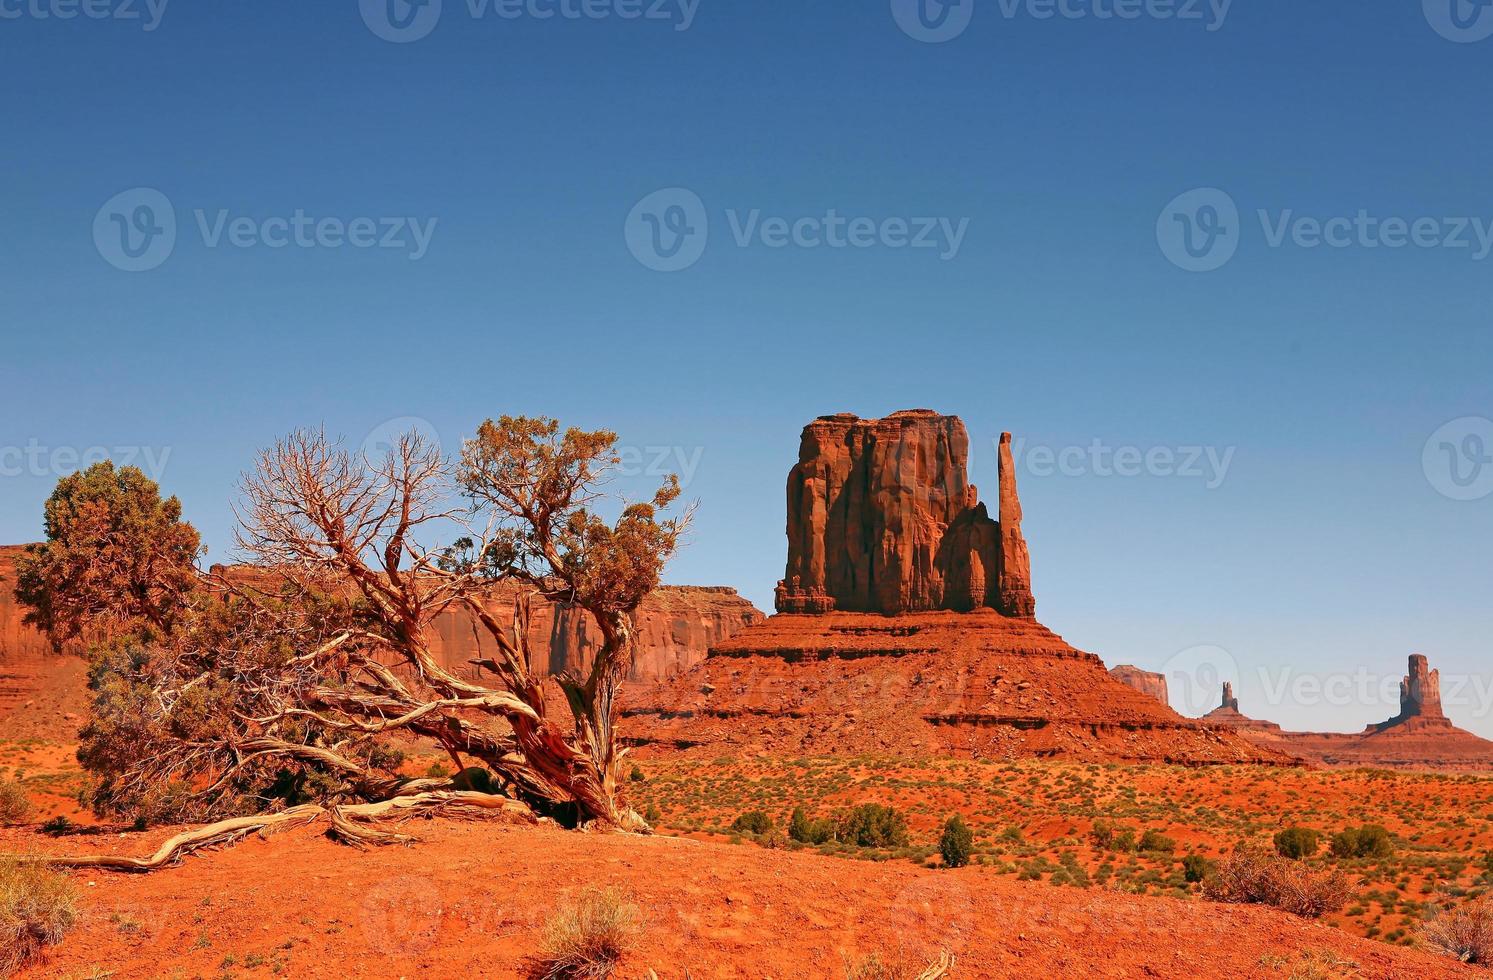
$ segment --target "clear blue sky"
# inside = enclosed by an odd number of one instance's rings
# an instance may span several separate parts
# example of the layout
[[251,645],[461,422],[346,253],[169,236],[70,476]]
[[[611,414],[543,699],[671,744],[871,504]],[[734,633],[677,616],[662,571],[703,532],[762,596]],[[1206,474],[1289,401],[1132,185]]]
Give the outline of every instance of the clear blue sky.
[[[1283,677],[1397,676],[1414,650],[1466,682],[1457,720],[1493,737],[1493,496],[1456,501],[1425,475],[1422,447],[1449,420],[1493,415],[1493,261],[1472,248],[1302,247],[1296,224],[1277,248],[1256,216],[1414,218],[1493,220],[1486,100],[1493,40],[1453,43],[1416,0],[1369,4],[1240,0],[1215,22],[1093,17],[1095,0],[1069,0],[1079,19],[1041,19],[1015,0],[978,0],[961,35],[926,44],[900,29],[889,3],[700,1],[685,31],[678,3],[659,8],[673,20],[474,16],[468,0],[447,0],[428,37],[394,44],[375,34],[379,2],[170,3],[152,31],[139,20],[47,17],[59,0],[0,0],[0,320],[5,329],[0,446],[46,453],[0,455],[0,541],[36,539],[43,502],[71,449],[148,446],[219,561],[228,554],[235,481],[255,450],[297,425],[323,423],[355,442],[392,417],[425,418],[452,447],[484,417],[521,412],[619,430],[626,445],[679,447],[702,510],[672,581],[732,584],[765,608],[783,563],[783,484],[803,423],[820,413],[930,407],[966,418],[975,443],[974,480],[994,487],[993,437],[1007,428],[1033,446],[1233,449],[1222,483],[1182,475],[1020,474],[1041,619],[1081,648],[1154,669],[1229,652],[1248,712],[1294,726],[1353,729],[1395,713],[1389,704],[1266,692]],[[1234,257],[1212,272],[1184,272],[1158,243],[1170,201],[1195,188],[1219,188],[1238,209]],[[677,186],[697,196],[709,224],[705,251],[683,271],[657,272],[633,254],[651,227],[628,215],[650,193]],[[298,210],[312,219],[436,219],[426,248],[268,247]],[[178,221],[174,251],[152,271],[122,272],[104,254],[139,200],[104,208],[113,196],[143,186],[164,194]],[[870,217],[879,229],[870,247],[769,247],[766,226],[739,247],[734,233],[754,209],[763,218]],[[897,248],[885,219],[926,217],[964,228],[957,249]],[[219,214],[252,219],[247,248],[209,240]],[[1480,422],[1444,438],[1474,466]]]

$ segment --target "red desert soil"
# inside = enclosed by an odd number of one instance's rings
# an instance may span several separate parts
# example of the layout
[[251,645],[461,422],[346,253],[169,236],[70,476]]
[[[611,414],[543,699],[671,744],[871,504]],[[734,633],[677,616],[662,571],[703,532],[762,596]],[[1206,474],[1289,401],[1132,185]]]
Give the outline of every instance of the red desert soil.
[[[590,884],[621,887],[641,906],[646,924],[617,978],[739,977],[790,978],[842,976],[845,956],[857,959],[869,953],[928,957],[945,948],[959,957],[955,977],[1288,977],[1308,964],[1335,964],[1335,972],[1314,975],[1384,978],[1477,977],[1481,972],[1419,951],[1393,948],[1270,910],[1027,885],[1001,879],[981,868],[940,871],[662,837],[587,835],[551,828],[438,821],[417,823],[422,843],[362,853],[331,842],[311,827],[189,859],[179,868],[147,876],[77,872],[84,914],[77,931],[26,977],[157,976],[428,977],[523,976],[539,946],[545,917]],[[46,850],[146,850],[169,831],[46,841]],[[0,835],[0,847],[38,846],[36,834],[12,831]]]

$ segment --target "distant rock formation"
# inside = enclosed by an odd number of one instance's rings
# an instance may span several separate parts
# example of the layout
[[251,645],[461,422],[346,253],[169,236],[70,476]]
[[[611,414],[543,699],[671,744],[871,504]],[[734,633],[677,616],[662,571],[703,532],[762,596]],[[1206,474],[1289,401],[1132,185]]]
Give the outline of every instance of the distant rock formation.
[[1144,670],[1132,665],[1120,665],[1110,669],[1109,673],[1118,680],[1166,705],[1170,705],[1167,677],[1163,674]]
[[961,419],[922,409],[898,412],[882,419],[861,419],[849,413],[821,417],[803,429],[798,460],[787,480],[788,555],[784,579],[777,585],[775,606],[778,612],[823,614],[834,610],[892,615],[939,610],[965,611],[990,607],[1010,616],[1031,617],[1035,611],[1027,546],[1023,538],[1009,434],[1002,437],[999,459],[999,520],[992,519],[967,476],[969,438]]
[[1113,678],[1098,657],[1075,649],[1035,620],[1027,545],[1022,535],[1009,435],[1000,440],[1000,521],[991,518],[967,479],[968,437],[960,419],[919,409],[869,421],[846,414],[821,417],[803,430],[799,459],[787,480],[787,577],[778,585],[777,614],[713,646],[706,661],[626,708],[628,740],[652,746],[801,754],[955,754],[979,757],[1030,756],[1200,764],[1246,762],[1294,765],[1295,759],[1182,718],[1164,703]]
[[1231,685],[1224,684],[1223,705],[1200,719],[1208,725],[1233,729],[1262,747],[1277,749],[1320,765],[1404,769],[1433,769],[1459,771],[1493,771],[1493,743],[1453,725],[1442,707],[1439,672],[1430,669],[1427,657],[1416,653],[1409,658],[1408,672],[1400,684],[1400,713],[1388,721],[1370,725],[1360,733],[1289,732],[1274,724],[1241,715]]

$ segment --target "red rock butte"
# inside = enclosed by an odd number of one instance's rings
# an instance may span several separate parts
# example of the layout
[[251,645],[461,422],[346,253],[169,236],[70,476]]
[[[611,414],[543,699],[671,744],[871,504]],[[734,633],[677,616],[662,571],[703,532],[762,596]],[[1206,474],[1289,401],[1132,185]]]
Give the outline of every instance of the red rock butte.
[[1053,756],[1198,764],[1242,762],[1292,764],[1288,756],[1183,718],[1159,701],[1111,676],[1098,656],[1075,649],[1035,620],[1028,549],[1023,536],[1009,434],[999,441],[999,519],[992,519],[967,479],[968,435],[960,419],[918,409],[871,421],[844,414],[824,416],[806,426],[787,485],[788,568],[777,592],[777,614],[713,646],[706,660],[628,710],[628,736],[640,744],[684,748],[712,746],[807,754],[960,754],[976,756]]

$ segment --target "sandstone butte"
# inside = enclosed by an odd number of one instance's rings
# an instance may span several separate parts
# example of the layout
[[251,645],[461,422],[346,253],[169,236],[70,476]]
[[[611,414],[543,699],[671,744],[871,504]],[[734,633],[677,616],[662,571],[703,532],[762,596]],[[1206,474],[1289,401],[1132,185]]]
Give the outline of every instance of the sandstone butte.
[[[762,620],[764,615],[729,587],[663,586],[650,595],[638,611],[639,648],[628,679],[635,684],[653,684],[686,669],[703,659],[709,647],[744,627]],[[26,546],[0,546],[0,715],[38,695],[58,666],[46,638],[23,622],[23,612],[14,598],[15,562]],[[531,669],[545,677],[570,667],[588,668],[601,639],[591,618],[572,606],[534,603],[529,630]],[[469,662],[494,653],[478,647],[478,634],[466,613],[447,612],[433,624],[433,648],[444,665],[467,673],[475,670]],[[507,618],[519,588],[502,584],[493,588],[487,599],[491,609]],[[261,568],[218,565],[212,571],[245,580],[267,575]],[[66,704],[74,712],[83,701],[81,688]]]
[[1232,728],[1255,743],[1302,757],[1311,762],[1329,766],[1487,771],[1493,768],[1493,743],[1455,726],[1447,716],[1442,703],[1439,671],[1430,669],[1427,656],[1416,654],[1409,657],[1408,673],[1400,683],[1400,711],[1395,717],[1356,733],[1287,732],[1277,724],[1253,719],[1241,713],[1231,684],[1224,684],[1223,703],[1201,719],[1205,724]]
[[1110,669],[1111,676],[1133,688],[1156,699],[1165,705],[1170,705],[1170,697],[1166,676],[1162,673],[1146,671],[1133,665],[1120,665]]
[[975,756],[1040,756],[1201,764],[1245,762],[1293,764],[1295,759],[1229,731],[1200,725],[1111,676],[1098,656],[1073,648],[1035,619],[1029,553],[1024,539],[1009,434],[1002,436],[998,457],[999,513],[993,518],[967,478],[969,438],[960,419],[917,409],[867,421],[848,414],[821,417],[803,429],[799,457],[787,479],[787,564],[776,594],[777,614],[715,645],[703,662],[628,709],[628,735],[641,744],[663,747],[735,747],[782,754],[957,754]]

